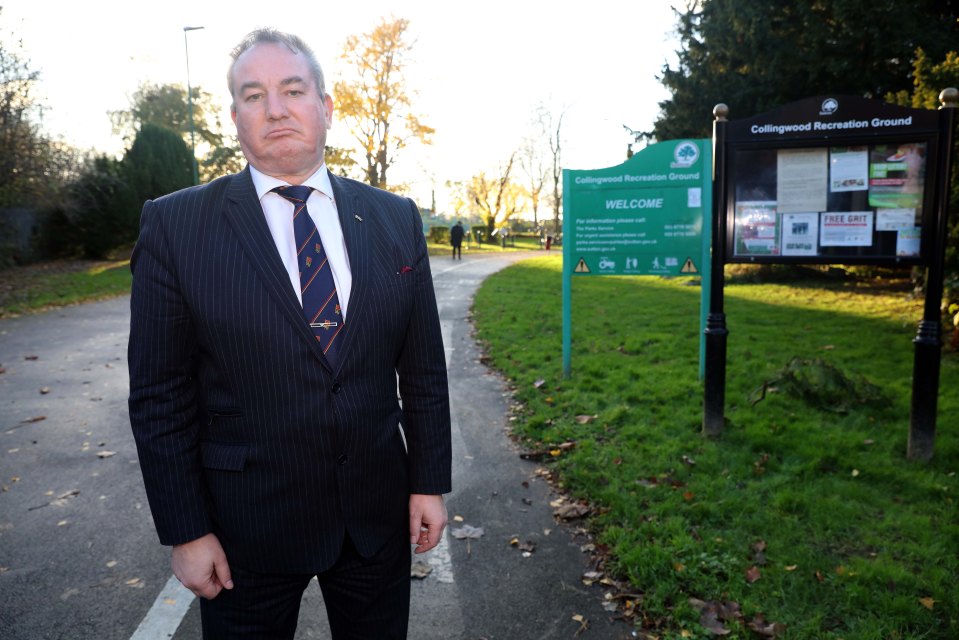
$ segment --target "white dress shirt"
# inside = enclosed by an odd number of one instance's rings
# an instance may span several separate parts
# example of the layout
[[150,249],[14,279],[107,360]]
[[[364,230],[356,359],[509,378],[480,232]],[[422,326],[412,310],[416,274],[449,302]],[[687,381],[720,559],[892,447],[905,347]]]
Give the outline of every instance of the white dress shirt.
[[[349,260],[327,169],[324,163],[315,173],[302,183],[314,189],[307,202],[308,211],[316,226],[330,265],[344,322],[346,318],[352,282]],[[278,186],[289,184],[258,171],[250,164],[251,177],[279,255],[288,273],[294,290],[302,306],[301,288],[293,224],[293,203],[270,190]]]

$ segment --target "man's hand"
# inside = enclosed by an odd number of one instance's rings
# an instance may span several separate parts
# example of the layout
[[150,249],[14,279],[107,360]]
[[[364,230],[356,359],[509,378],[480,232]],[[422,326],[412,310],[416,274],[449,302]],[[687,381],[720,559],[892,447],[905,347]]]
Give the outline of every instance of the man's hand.
[[182,584],[196,595],[208,599],[214,599],[223,588],[232,589],[233,583],[225,552],[214,534],[210,533],[201,538],[173,547],[172,558],[172,566],[174,574]]
[[434,495],[412,494],[409,501],[410,533],[410,543],[417,545],[413,552],[418,554],[431,550],[440,542],[444,529],[447,523],[447,511],[442,495]]

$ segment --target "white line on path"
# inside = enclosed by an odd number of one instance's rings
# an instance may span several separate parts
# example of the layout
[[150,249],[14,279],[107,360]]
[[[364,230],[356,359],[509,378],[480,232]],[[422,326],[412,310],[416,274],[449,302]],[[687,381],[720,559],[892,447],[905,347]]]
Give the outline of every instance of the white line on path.
[[433,575],[440,583],[449,584],[454,583],[452,562],[449,545],[449,526],[444,531],[444,533],[439,544],[427,554],[426,558],[428,563],[433,569]]
[[174,635],[194,598],[194,594],[180,584],[176,576],[171,576],[145,617],[132,635],[130,640],[166,640]]

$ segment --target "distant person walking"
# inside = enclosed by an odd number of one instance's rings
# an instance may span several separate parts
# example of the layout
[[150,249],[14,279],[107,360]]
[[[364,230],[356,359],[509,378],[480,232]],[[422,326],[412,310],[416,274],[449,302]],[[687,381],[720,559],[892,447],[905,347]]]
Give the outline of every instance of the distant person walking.
[[458,221],[457,224],[452,227],[450,232],[450,236],[452,248],[453,259],[462,259],[461,252],[462,243],[465,232],[462,221]]

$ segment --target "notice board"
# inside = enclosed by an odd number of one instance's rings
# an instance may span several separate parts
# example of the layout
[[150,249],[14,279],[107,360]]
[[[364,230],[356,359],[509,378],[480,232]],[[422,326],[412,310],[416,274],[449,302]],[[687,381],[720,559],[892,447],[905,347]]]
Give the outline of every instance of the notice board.
[[928,161],[937,153],[938,119],[935,111],[908,109],[851,96],[810,98],[753,118],[729,122],[726,133],[726,262],[923,265],[934,247],[935,213],[932,207],[935,166]]

